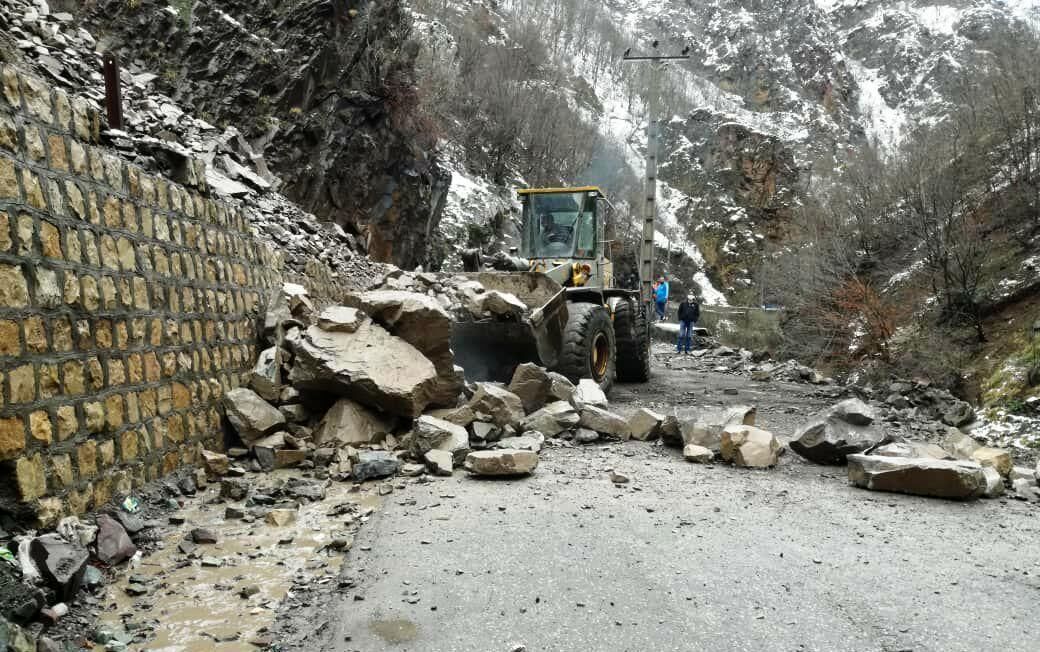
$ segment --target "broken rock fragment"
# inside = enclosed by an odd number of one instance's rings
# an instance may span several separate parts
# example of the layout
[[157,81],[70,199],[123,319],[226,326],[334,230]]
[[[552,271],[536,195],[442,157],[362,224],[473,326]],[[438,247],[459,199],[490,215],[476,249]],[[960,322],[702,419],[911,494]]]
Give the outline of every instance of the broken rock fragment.
[[80,586],[89,556],[87,549],[77,543],[70,543],[57,534],[52,533],[37,537],[30,543],[30,555],[47,584],[55,591],[61,601],[68,601],[74,596]]
[[628,439],[631,433],[628,422],[623,418],[609,411],[590,405],[586,405],[581,411],[579,424],[583,427],[604,434],[623,439]]
[[531,451],[524,451],[512,449],[496,449],[498,450],[477,451],[470,453],[465,459],[465,469],[476,476],[507,476],[526,475],[532,473],[538,464],[538,455]]
[[684,447],[683,452],[684,459],[689,462],[707,464],[714,461],[714,453],[708,448],[694,444],[689,444]]
[[110,566],[119,564],[133,556],[138,551],[123,526],[107,514],[99,514],[96,521],[98,529],[96,544],[97,557],[103,563]]
[[737,405],[724,408],[703,410],[695,418],[679,421],[679,428],[683,446],[693,444],[707,448],[715,452],[719,452],[721,448],[722,432],[728,426],[746,425],[751,426],[755,425],[756,411],[754,407],[743,405]]
[[543,368],[532,363],[524,363],[517,366],[509,386],[509,390],[520,398],[526,412],[532,413],[544,406],[549,396],[549,392],[552,382],[547,371]]
[[790,445],[792,450],[808,460],[820,464],[843,465],[848,454],[860,453],[884,441],[885,433],[874,425],[874,410],[858,399],[848,399],[817,415],[797,431]]
[[392,334],[408,343],[424,355],[435,367],[438,379],[431,391],[431,401],[436,404],[453,405],[462,389],[463,379],[455,372],[454,357],[451,347],[452,319],[436,298],[416,292],[388,290],[376,290],[348,297],[347,302],[359,308]]
[[990,467],[994,469],[1003,477],[1009,477],[1013,466],[1013,461],[1009,452],[1003,449],[988,447],[978,447],[972,454],[970,459],[974,460],[984,467]]
[[952,499],[969,499],[981,495],[987,486],[983,468],[976,462],[938,460],[927,458],[901,458],[856,454],[848,455],[848,481],[855,486],[872,490],[893,492]]
[[580,410],[587,406],[591,406],[603,409],[607,408],[609,404],[608,399],[598,383],[591,379],[581,379],[578,384],[574,392],[571,400],[573,405]]
[[206,472],[211,477],[218,477],[227,473],[230,463],[228,456],[223,454],[203,449],[201,454],[202,462]]
[[521,426],[524,431],[531,430],[540,432],[549,437],[553,437],[578,425],[580,421],[580,416],[570,403],[561,401],[551,403],[529,415],[525,418]]
[[459,464],[463,461],[470,448],[468,431],[463,427],[438,418],[427,415],[423,415],[416,420],[410,435],[412,456],[422,459],[428,451],[435,450],[447,451]]
[[297,389],[325,392],[350,398],[369,407],[394,415],[412,418],[419,416],[431,401],[438,377],[434,364],[412,345],[393,335],[366,317],[355,332],[328,332],[317,326],[309,327],[295,347],[295,361],[289,379]]
[[247,443],[251,443],[285,425],[285,417],[277,410],[252,390],[245,388],[238,388],[226,393],[224,403],[228,419],[242,440]]
[[512,426],[516,427],[525,419],[525,413],[522,401],[519,397],[506,389],[493,383],[482,382],[477,384],[477,390],[467,406],[476,413],[481,413],[489,415],[494,423],[500,427]]
[[384,451],[364,451],[358,454],[358,462],[353,465],[351,473],[356,481],[361,482],[372,479],[384,478],[396,474],[401,465],[396,456]]
[[751,426],[741,425],[732,425],[726,427],[721,436],[720,451],[723,459],[738,466],[754,468],[767,468],[777,465],[780,449],[780,445],[777,439],[771,432]]
[[664,418],[664,417],[657,413],[645,408],[641,408],[629,418],[629,424],[631,432],[631,438],[636,440],[645,441],[656,439],[659,435],[659,430]]
[[436,475],[447,476],[452,475],[454,464],[454,458],[450,451],[433,449],[428,451],[424,455],[424,459],[427,468]]
[[315,445],[338,447],[379,442],[393,430],[392,420],[384,417],[372,411],[353,400],[345,398],[337,401],[327,412],[314,434]]

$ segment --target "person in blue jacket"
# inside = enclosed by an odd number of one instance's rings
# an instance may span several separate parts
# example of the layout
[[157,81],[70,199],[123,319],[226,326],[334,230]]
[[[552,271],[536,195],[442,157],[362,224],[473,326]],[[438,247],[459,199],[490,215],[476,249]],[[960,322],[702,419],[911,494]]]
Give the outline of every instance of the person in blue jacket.
[[659,320],[664,320],[668,301],[670,288],[665,276],[661,275],[654,289],[655,309]]

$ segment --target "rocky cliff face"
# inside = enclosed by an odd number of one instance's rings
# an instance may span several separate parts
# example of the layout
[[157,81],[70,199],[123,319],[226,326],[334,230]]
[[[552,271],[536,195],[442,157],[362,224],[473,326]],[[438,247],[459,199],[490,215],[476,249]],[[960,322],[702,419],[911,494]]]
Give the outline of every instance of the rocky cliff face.
[[417,113],[413,75],[417,47],[410,40],[410,22],[399,2],[244,0],[222,2],[101,0],[86,18],[102,46],[118,51],[125,61],[141,60],[158,74],[157,87],[200,116],[216,124],[234,124],[265,161],[271,174],[285,183],[281,190],[304,208],[359,235],[373,258],[407,267],[429,263],[425,241],[436,228],[450,178],[441,169],[434,154],[435,136]]

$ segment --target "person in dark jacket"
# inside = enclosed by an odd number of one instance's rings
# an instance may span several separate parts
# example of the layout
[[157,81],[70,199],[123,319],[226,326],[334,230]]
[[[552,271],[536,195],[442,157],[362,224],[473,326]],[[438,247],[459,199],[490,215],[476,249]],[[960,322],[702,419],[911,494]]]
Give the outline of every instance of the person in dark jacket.
[[678,318],[680,328],[677,343],[677,352],[690,354],[692,348],[693,332],[696,323],[699,318],[700,308],[698,303],[692,294],[687,296],[685,300],[680,303],[678,310]]

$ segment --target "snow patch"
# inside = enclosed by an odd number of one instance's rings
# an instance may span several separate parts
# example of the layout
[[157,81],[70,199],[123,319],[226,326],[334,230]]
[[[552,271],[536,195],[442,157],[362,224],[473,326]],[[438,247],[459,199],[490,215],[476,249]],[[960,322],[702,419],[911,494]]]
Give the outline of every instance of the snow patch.
[[847,61],[848,67],[860,90],[858,104],[859,111],[868,122],[868,134],[875,140],[883,151],[890,155],[895,155],[903,138],[908,116],[896,108],[890,107],[880,92],[882,82],[876,70],[868,69],[860,63],[851,59]]

